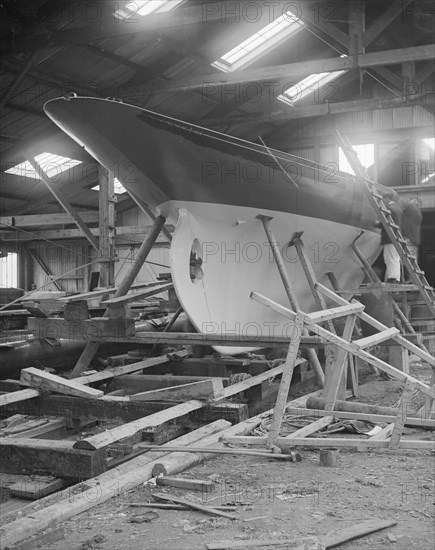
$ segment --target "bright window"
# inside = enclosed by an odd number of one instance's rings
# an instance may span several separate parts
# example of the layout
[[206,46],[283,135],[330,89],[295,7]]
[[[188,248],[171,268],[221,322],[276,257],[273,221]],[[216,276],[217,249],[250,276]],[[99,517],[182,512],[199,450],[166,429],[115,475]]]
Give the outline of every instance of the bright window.
[[[313,93],[317,94],[316,102],[319,102],[319,90],[327,84],[346,72],[346,70],[342,70],[338,71],[326,72],[318,73],[314,73],[308,76],[294,85],[285,90],[282,95],[277,96],[279,100],[293,106],[296,102]],[[344,53],[339,57],[347,57]]]
[[[64,172],[83,162],[51,153],[44,152],[34,157],[36,161],[41,167],[48,178],[52,179]],[[17,175],[23,178],[31,178],[39,180],[40,178],[29,161],[25,161],[5,171],[7,173]]]
[[[126,193],[126,190],[118,179],[115,176],[114,181],[114,193],[117,194],[121,194]],[[100,187],[101,186],[97,185],[93,187],[90,189],[97,191],[99,191]]]
[[[374,164],[374,143],[368,144],[351,145],[357,154],[360,162],[366,169]],[[350,174],[355,175],[342,149],[339,147],[339,170]]]
[[123,19],[132,17],[137,15],[144,16],[153,13],[159,13],[171,10],[185,0],[141,0],[143,1],[128,2],[123,8],[116,11],[115,14],[118,18]]
[[287,12],[228,52],[211,65],[225,72],[230,72],[247,65],[274,47],[288,37],[304,27],[304,23],[289,11]]
[[4,288],[14,288],[18,287],[18,257],[17,253],[7,253],[7,255],[0,257],[0,286]]
[[318,95],[321,88],[331,81],[347,71],[335,71],[333,72],[329,72],[313,74],[307,77],[298,83],[285,90],[282,95],[277,96],[279,100],[293,106],[298,101],[312,93],[316,93]]

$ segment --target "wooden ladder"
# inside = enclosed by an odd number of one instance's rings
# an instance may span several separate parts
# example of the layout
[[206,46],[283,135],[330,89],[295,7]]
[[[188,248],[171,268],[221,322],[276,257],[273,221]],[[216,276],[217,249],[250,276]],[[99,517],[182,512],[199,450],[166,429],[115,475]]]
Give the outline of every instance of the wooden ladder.
[[[425,351],[428,352],[427,348],[422,341],[417,337],[422,335],[417,333],[411,323],[406,317],[395,300],[393,300],[393,309],[395,317],[395,323],[398,328],[402,328],[403,332],[407,332],[412,335],[416,335],[416,342],[418,346]],[[375,283],[381,282],[381,280],[370,264],[366,259],[359,248],[356,243],[363,233],[363,230],[354,240],[351,246],[362,265],[363,270],[368,279]]]
[[384,203],[382,195],[379,192],[374,181],[367,176],[365,168],[361,163],[357,154],[350,143],[347,137],[343,137],[337,130],[336,133],[339,144],[343,151],[358,180],[360,181],[363,190],[376,213],[384,229],[397,251],[413,282],[417,287],[419,292],[431,313],[435,316],[435,294],[433,289],[429,284],[424,274],[424,271],[420,269],[417,260],[412,253],[406,240],[403,236],[398,225],[394,221],[389,210]]

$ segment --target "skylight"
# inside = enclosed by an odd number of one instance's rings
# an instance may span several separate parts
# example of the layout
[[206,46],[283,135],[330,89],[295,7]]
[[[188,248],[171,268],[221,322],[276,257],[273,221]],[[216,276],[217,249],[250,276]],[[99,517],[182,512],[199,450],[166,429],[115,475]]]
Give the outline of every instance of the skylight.
[[[83,162],[66,157],[50,153],[44,152],[34,157],[36,162],[40,165],[47,177],[53,180],[63,172],[68,170]],[[5,171],[7,173],[13,174],[18,176],[36,179],[40,179],[37,173],[29,161],[25,161]]]
[[120,19],[130,18],[137,15],[144,16],[151,14],[160,13],[171,10],[185,0],[141,0],[143,1],[129,2],[122,8],[116,11],[115,14]]
[[211,65],[225,72],[230,72],[247,65],[276,46],[277,44],[304,27],[304,23],[291,12],[287,12],[268,25],[257,32],[228,52]]
[[[362,165],[366,168],[368,168],[374,164],[374,146],[374,143],[353,145],[352,146],[357,154],[360,161]],[[339,148],[339,170],[350,174],[355,175],[353,170],[347,160],[346,156],[341,148]]]
[[298,101],[312,93],[321,90],[319,89],[331,81],[347,71],[343,70],[339,71],[316,73],[310,75],[294,85],[285,90],[282,94],[278,96],[278,99],[292,106]]
[[[114,180],[114,193],[117,194],[121,194],[126,193],[126,190],[118,179],[118,178],[115,177]],[[101,186],[97,185],[93,187],[92,186],[91,190],[99,191],[100,187]]]

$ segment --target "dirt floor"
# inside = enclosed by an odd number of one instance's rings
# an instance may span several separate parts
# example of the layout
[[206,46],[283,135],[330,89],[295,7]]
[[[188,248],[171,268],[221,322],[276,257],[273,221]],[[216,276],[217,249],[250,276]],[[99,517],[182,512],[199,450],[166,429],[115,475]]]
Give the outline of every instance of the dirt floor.
[[[130,506],[130,504],[153,501],[152,494],[157,488],[151,485],[141,486],[58,525],[62,538],[53,542],[46,541],[42,547],[53,550],[107,550],[111,549],[188,550],[205,548],[205,543],[228,540],[239,541],[252,541],[325,535],[370,519],[396,520],[396,526],[342,545],[346,550],[390,548],[396,550],[435,550],[434,520],[435,491],[434,486],[434,453],[414,450],[363,452],[340,449],[339,466],[334,468],[320,466],[319,451],[303,448],[301,462],[287,462],[247,456],[219,456],[178,475],[183,478],[210,479],[217,483],[214,493],[202,493],[159,486],[157,491],[190,499],[197,503],[214,506],[225,504],[236,505],[236,520],[209,516],[197,511],[165,510]],[[361,388],[360,401],[390,406],[398,404],[401,393],[400,384],[371,374]],[[433,439],[433,433],[406,427],[403,437],[413,439]],[[286,548],[275,544],[267,548]]]

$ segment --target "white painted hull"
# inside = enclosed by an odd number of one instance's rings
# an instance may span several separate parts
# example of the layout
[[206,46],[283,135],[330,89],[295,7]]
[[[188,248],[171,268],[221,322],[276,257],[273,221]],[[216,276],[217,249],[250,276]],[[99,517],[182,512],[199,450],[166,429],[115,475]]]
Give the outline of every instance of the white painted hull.
[[[360,232],[358,228],[323,220],[279,212],[223,205],[177,202],[162,204],[162,212],[180,213],[170,250],[172,277],[177,294],[184,309],[197,330],[202,333],[226,333],[243,335],[286,336],[291,326],[287,319],[251,299],[251,292],[256,291],[284,305],[290,306],[262,224],[256,216],[263,214],[273,217],[271,224],[275,236],[280,246],[289,276],[302,311],[309,312],[317,309],[306,278],[294,247],[287,247],[293,233],[297,231],[303,231],[302,238],[319,282],[329,285],[327,272],[332,271],[336,276],[342,288],[354,288],[364,279],[361,267],[350,245]],[[369,261],[374,261],[379,251],[379,234],[366,232],[358,241],[360,248]],[[191,280],[189,260],[192,247],[202,259],[203,278]],[[234,354],[258,348],[239,348],[222,346],[214,348],[221,353]]]

